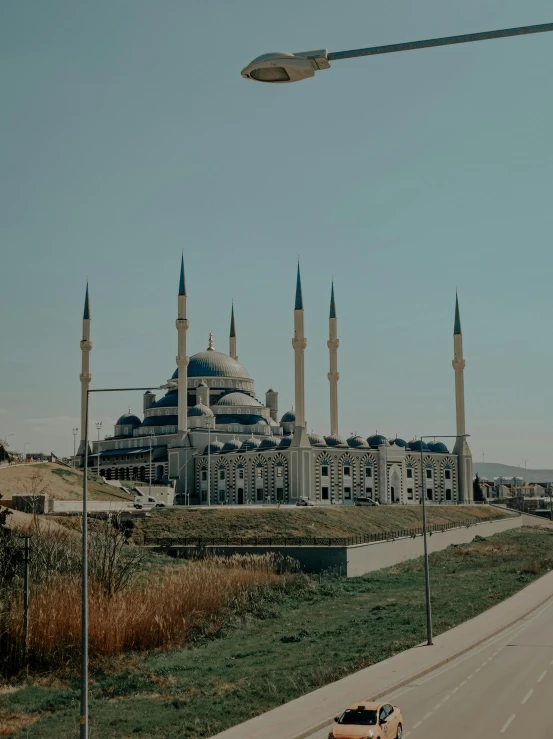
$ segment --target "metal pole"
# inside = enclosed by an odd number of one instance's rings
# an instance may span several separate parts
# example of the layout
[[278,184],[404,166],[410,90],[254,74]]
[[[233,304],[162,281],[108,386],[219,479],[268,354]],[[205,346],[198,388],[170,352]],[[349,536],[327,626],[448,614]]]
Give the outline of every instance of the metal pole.
[[207,491],[208,505],[211,505],[211,485],[210,462],[210,438],[211,424],[212,423],[208,422],[208,475],[207,473],[208,481],[208,489]]
[[24,617],[24,664],[28,670],[29,638],[29,536],[25,536],[24,539]]
[[549,486],[550,506],[550,518],[552,522],[553,520],[553,488],[550,482],[548,488]]
[[150,441],[149,462],[149,497],[151,497],[151,490],[152,468],[152,446],[153,434],[150,434]]
[[97,475],[99,478],[100,474],[100,449],[99,445],[100,437],[100,430],[102,426],[102,422],[98,422],[97,424],[96,422],[96,428],[98,433],[97,450]]
[[423,439],[421,436],[420,441],[421,477],[421,491],[423,510],[423,530],[424,552],[425,586],[426,608],[427,632],[427,646],[433,645],[432,632],[431,597],[430,591],[429,568],[427,537],[426,501],[426,494],[423,465]]
[[88,739],[88,562],[87,539],[87,488],[88,466],[88,425],[89,403],[89,392],[88,388],[86,393],[85,414],[84,449],[83,494],[82,521],[82,567],[81,574],[82,578],[81,631],[81,695],[80,718],[80,739]]

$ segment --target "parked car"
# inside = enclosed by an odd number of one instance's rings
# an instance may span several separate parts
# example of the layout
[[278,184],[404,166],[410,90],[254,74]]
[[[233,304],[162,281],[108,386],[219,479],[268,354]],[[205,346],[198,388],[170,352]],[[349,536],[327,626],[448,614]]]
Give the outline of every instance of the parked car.
[[378,506],[379,502],[369,497],[359,496],[354,499],[354,504],[358,506]]
[[309,499],[308,497],[304,496],[300,498],[296,501],[296,506],[313,506],[313,504]]
[[150,496],[140,496],[136,495],[134,501],[134,507],[137,509],[148,509],[165,507],[165,504],[156,500],[156,499]]

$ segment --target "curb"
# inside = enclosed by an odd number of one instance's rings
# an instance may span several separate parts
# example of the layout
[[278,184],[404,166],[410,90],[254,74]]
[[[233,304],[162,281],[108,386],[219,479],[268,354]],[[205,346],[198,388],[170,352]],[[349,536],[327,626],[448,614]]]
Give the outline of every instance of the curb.
[[[385,691],[373,694],[371,700],[375,701],[388,694],[438,669],[468,652],[504,631],[508,629],[518,622],[526,618],[532,613],[540,608],[549,601],[553,599],[553,592],[544,599],[523,614],[477,641],[435,664],[411,675],[407,678],[387,687]],[[316,732],[324,729],[332,723],[332,718],[329,718],[296,735],[289,739],[306,739]],[[426,645],[422,643],[411,648],[415,648]],[[517,595],[527,588],[523,588],[514,595]]]

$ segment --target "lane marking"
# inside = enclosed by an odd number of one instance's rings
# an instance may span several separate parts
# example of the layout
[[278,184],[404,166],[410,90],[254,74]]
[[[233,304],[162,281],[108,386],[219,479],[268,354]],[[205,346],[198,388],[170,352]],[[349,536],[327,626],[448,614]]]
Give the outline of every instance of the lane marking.
[[459,686],[455,687],[451,692],[451,694],[454,694],[459,690]]
[[422,723],[422,721],[419,721],[413,725],[413,729],[415,729],[419,727]]
[[524,705],[533,693],[533,689],[530,689],[529,691],[521,702],[521,705]]
[[537,682],[538,683],[540,683],[543,679],[547,673],[547,670],[545,670],[538,679]]
[[504,733],[510,725],[514,719],[516,715],[517,714],[512,714],[506,723],[501,730],[500,733]]
[[432,711],[431,711],[424,715],[423,720],[427,720],[432,714]]
[[466,685],[467,679],[466,679],[464,680],[460,683],[460,686],[464,685],[465,683]]
[[475,669],[475,673],[478,673],[481,669],[481,667],[479,667]]
[[468,680],[469,680],[474,677],[474,673],[473,673],[469,675],[467,679]]
[[436,711],[441,707],[442,703],[440,703],[436,705],[433,709],[433,711]]
[[451,693],[449,694],[443,699],[442,703],[443,703],[448,700],[451,696]]

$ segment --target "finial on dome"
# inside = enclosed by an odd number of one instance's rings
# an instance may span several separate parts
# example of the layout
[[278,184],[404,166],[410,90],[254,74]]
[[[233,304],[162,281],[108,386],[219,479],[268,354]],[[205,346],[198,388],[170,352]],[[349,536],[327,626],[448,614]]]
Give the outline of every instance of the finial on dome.
[[291,408],[292,412],[296,411],[295,410],[295,405],[293,402]]
[[131,408],[129,405],[128,409],[128,413],[130,416],[131,412]]
[[214,351],[213,340],[213,335],[211,329],[209,332],[209,341],[207,351]]

